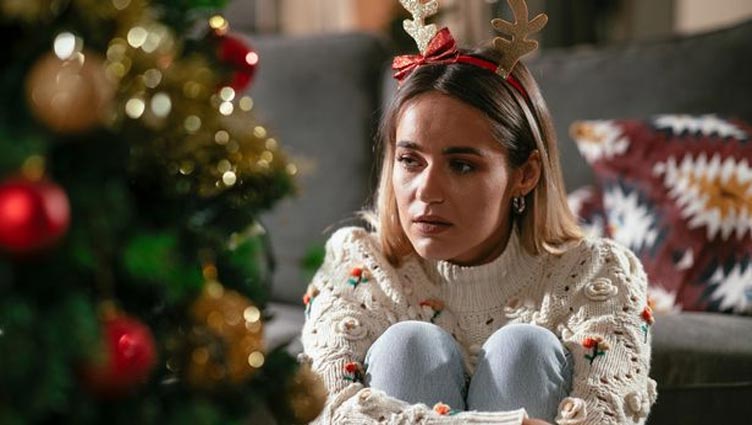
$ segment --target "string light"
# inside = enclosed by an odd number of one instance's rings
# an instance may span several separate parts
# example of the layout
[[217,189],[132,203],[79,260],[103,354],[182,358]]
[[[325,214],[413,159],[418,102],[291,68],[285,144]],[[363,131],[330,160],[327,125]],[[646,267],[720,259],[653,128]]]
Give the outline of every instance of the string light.
[[138,48],[142,46],[146,40],[148,33],[143,27],[137,26],[130,29],[127,34],[127,38],[128,44],[134,48]]
[[217,35],[222,35],[226,34],[229,29],[229,24],[227,20],[223,16],[219,15],[213,15],[209,20],[209,26],[214,30]]
[[222,115],[227,116],[231,115],[234,111],[234,107],[232,103],[230,102],[225,101],[220,104],[219,111]]
[[267,132],[265,128],[261,126],[256,126],[253,131],[254,136],[258,138],[264,138],[267,136]]
[[223,174],[222,179],[223,183],[227,186],[232,186],[236,183],[237,179],[236,175],[233,171],[228,171]]
[[138,98],[130,98],[126,103],[125,107],[125,111],[128,116],[133,119],[137,119],[141,117],[145,110],[145,104],[143,100]]
[[195,115],[190,115],[185,119],[184,126],[186,130],[190,133],[194,133],[198,131],[201,127],[202,123],[201,119]]
[[265,361],[264,355],[260,352],[256,351],[256,352],[251,353],[248,358],[248,362],[250,366],[254,368],[258,368],[262,367]]
[[250,97],[246,96],[242,96],[238,103],[240,108],[240,109],[246,112],[250,111],[253,107],[253,101]]
[[230,102],[234,99],[236,94],[234,89],[230,87],[223,87],[220,91],[219,93],[220,97],[223,101]]
[[53,43],[53,49],[57,57],[62,60],[70,59],[73,54],[81,51],[83,47],[83,43],[81,39],[76,37],[75,35],[69,32],[64,32],[57,35]]
[[144,72],[143,76],[144,80],[144,84],[149,88],[156,88],[160,83],[162,79],[162,73],[158,70],[153,68]]
[[156,94],[152,97],[151,104],[151,108],[154,115],[160,118],[166,117],[170,112],[172,107],[172,103],[169,96],[165,93],[161,92]]
[[228,132],[224,130],[220,130],[215,133],[215,137],[214,139],[217,144],[222,145],[226,145],[229,141],[230,140],[230,136]]

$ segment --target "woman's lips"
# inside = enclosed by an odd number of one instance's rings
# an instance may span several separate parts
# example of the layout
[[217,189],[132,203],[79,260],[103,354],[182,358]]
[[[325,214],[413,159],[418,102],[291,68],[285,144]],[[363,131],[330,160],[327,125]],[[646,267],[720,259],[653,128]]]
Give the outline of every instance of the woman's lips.
[[433,235],[441,233],[449,229],[453,225],[445,220],[439,217],[427,216],[420,216],[413,220],[413,224],[418,231],[423,234],[429,235]]

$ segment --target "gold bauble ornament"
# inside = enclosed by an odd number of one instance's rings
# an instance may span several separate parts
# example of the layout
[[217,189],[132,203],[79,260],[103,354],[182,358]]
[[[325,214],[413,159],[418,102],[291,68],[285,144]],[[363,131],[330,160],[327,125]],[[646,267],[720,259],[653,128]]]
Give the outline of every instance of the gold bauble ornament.
[[294,417],[295,424],[305,424],[311,422],[320,414],[324,407],[327,397],[327,390],[321,378],[314,372],[313,372],[308,364],[301,364],[289,384],[288,392],[289,396],[289,405]]
[[33,66],[26,79],[26,91],[28,104],[35,117],[57,133],[76,133],[91,129],[102,122],[107,116],[112,104],[115,88],[105,75],[102,60],[96,53],[85,51],[73,53],[68,59],[61,59],[51,52],[41,57]]
[[210,389],[222,384],[239,385],[246,381],[263,365],[265,358],[263,351],[263,329],[260,310],[238,292],[226,289],[217,282],[209,282],[202,293],[190,308],[190,315],[195,325],[191,332],[185,377],[190,384],[197,388]]

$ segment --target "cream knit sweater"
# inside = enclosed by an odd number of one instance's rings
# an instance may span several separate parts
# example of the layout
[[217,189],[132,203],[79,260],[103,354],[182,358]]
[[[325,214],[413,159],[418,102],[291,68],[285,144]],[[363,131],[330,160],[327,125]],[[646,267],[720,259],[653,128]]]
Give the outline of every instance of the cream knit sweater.
[[443,416],[424,404],[412,405],[362,385],[363,363],[368,348],[392,324],[406,320],[431,321],[451,333],[463,349],[466,366],[472,375],[480,346],[497,329],[509,323],[529,323],[544,327],[555,333],[574,357],[573,388],[569,397],[562,401],[556,422],[561,425],[589,424],[598,425],[643,423],[656,397],[656,382],[649,378],[651,313],[646,304],[646,277],[639,262],[630,251],[606,239],[586,240],[559,256],[544,254],[536,257],[524,252],[514,231],[505,250],[494,262],[475,267],[460,267],[447,262],[430,262],[411,255],[399,268],[392,267],[381,255],[376,237],[361,228],[339,229],[327,243],[325,262],[314,278],[305,297],[307,319],[302,333],[303,357],[324,380],[330,394],[324,410],[314,423],[357,424],[520,424],[526,415],[524,408],[508,412],[463,412]]

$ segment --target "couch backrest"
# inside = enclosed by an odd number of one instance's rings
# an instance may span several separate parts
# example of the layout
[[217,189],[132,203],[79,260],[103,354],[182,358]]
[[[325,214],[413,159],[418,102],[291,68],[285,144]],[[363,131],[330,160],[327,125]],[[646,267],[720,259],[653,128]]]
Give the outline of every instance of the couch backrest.
[[555,122],[567,188],[571,191],[592,181],[592,174],[568,135],[568,129],[572,122],[581,119],[643,118],[662,113],[684,113],[693,114],[716,113],[733,116],[752,121],[752,20],[737,26],[714,32],[656,42],[578,51],[567,50],[545,51],[537,58],[528,63],[540,85]]
[[[373,135],[381,105],[389,100],[397,85],[390,76],[388,51],[378,37],[362,34],[306,38],[264,37],[250,39],[261,55],[259,72],[251,92],[256,102],[256,114],[280,140],[282,146],[297,158],[301,169],[299,196],[282,202],[263,218],[269,229],[278,267],[274,277],[273,299],[298,303],[307,283],[301,272],[300,261],[310,247],[323,243],[330,232],[363,206],[369,194],[374,172]],[[752,121],[752,27],[751,21],[734,27],[710,33],[655,42],[585,50],[548,50],[528,63],[541,86],[555,122],[567,188],[571,191],[592,181],[592,174],[567,134],[572,121],[584,119],[642,118],[661,113],[720,113]]]
[[301,260],[312,247],[322,246],[326,239],[325,230],[352,217],[363,205],[369,193],[369,182],[373,167],[371,145],[380,105],[380,87],[383,65],[387,59],[386,47],[377,37],[359,34],[301,38],[271,37],[251,37],[250,41],[261,57],[256,81],[250,90],[257,119],[268,126],[271,133],[278,138],[280,145],[292,156],[300,171],[298,180],[299,195],[284,200],[261,219],[269,231],[277,267],[273,279],[272,300],[299,303],[308,283],[301,269]]

